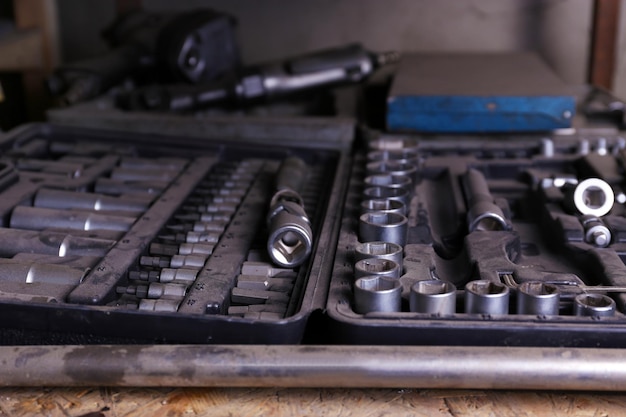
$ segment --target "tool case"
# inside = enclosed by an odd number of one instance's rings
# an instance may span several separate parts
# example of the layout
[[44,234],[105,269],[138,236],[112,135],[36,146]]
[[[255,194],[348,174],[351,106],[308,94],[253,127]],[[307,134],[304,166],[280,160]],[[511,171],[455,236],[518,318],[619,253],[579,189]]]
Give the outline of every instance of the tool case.
[[[321,140],[319,121],[291,123],[259,122],[252,130],[263,135],[287,131],[290,135],[272,137],[272,142],[247,137],[251,122],[239,121],[239,134],[209,139],[181,135],[145,134],[128,131],[80,128],[48,124],[25,125],[4,136],[1,142],[1,199],[0,276],[1,343],[6,344],[183,343],[261,343],[270,344],[301,343],[309,314],[324,307],[348,170],[353,125],[338,121],[328,123]],[[289,268],[271,264],[267,251],[267,218],[277,170],[286,157],[298,157],[306,163],[308,177],[301,194],[314,237],[312,253],[302,265]],[[268,288],[267,282],[280,281],[279,289]]]
[[[626,345],[624,239],[624,138],[614,131],[565,132],[542,135],[462,137],[430,137],[382,135],[366,143],[356,155],[350,181],[327,307],[331,337],[337,343],[384,345],[595,347],[622,348]],[[397,209],[390,200],[410,201],[405,217],[393,214]],[[398,246],[403,248],[400,271],[396,275]],[[381,184],[403,192],[385,190],[386,202],[380,201],[383,194]],[[404,184],[407,177],[411,180],[407,189]],[[368,240],[382,241],[363,245]]]
[[[6,134],[0,143],[1,165],[0,293],[1,341],[4,345],[31,344],[172,343],[215,344],[308,344],[585,347],[624,347],[626,343],[626,285],[623,165],[626,140],[616,131],[557,132],[546,135],[453,137],[381,135],[353,140],[353,124],[336,120],[243,122],[240,126],[198,134],[163,134],[42,124],[26,125]],[[292,155],[305,161],[310,173],[302,194],[314,237],[310,257],[298,267],[286,268],[271,262],[267,252],[268,214],[275,178],[283,161]]]

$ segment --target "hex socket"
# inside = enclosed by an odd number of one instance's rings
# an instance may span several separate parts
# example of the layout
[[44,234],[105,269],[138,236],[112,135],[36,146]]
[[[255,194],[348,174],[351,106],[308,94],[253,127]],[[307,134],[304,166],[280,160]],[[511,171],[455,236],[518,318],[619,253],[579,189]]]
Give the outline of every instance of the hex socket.
[[369,258],[360,260],[355,263],[355,277],[356,279],[368,276],[388,276],[394,278],[399,278],[401,274],[400,266],[395,262],[393,260],[377,258]]
[[613,208],[615,197],[612,187],[608,183],[601,179],[597,178],[588,178],[578,183],[572,191],[570,186],[566,191],[566,198],[571,199],[570,205],[573,203],[574,208],[582,215],[589,215],[601,217],[609,213]]
[[357,279],[354,285],[354,311],[359,314],[366,314],[372,312],[399,312],[401,309],[401,296],[402,288],[398,279],[385,276],[368,276]]
[[362,214],[359,219],[359,231],[360,241],[364,242],[373,241],[382,241],[394,243],[403,246],[407,243],[408,225],[408,219],[403,215],[395,213],[370,212]]
[[405,215],[407,211],[406,206],[402,202],[397,200],[383,199],[369,199],[361,202],[361,213],[375,212],[394,213]]
[[607,295],[601,294],[592,294],[584,293],[576,296],[574,302],[573,311],[576,316],[609,317],[614,315],[616,306],[615,301]]
[[378,241],[366,242],[358,244],[355,248],[355,263],[363,259],[374,258],[388,259],[394,261],[402,270],[403,258],[403,251],[402,246],[391,242]]
[[524,315],[537,315],[554,316],[559,314],[559,306],[560,296],[557,286],[540,282],[524,282],[518,287],[517,296],[517,314]]
[[456,288],[452,283],[438,280],[424,280],[416,283],[411,287],[410,300],[410,312],[444,315],[453,315],[456,311]]
[[272,261],[281,266],[290,268],[298,266],[306,260],[311,252],[313,244],[313,235],[311,226],[302,207],[295,203],[286,201],[280,203],[275,207],[271,209],[269,224],[269,234],[267,244],[267,249]]
[[408,209],[410,205],[410,197],[409,192],[405,189],[401,188],[381,187],[368,187],[363,190],[363,194],[366,199],[379,199],[396,200],[401,202],[405,207],[405,213],[409,211]]
[[377,161],[366,163],[366,169],[367,175],[387,174],[396,175],[405,175],[415,181],[417,174],[417,164],[413,163],[408,163],[397,161],[393,161]]
[[372,150],[367,153],[367,159],[372,162],[379,161],[399,161],[397,162],[416,164],[419,159],[419,154],[417,148],[403,148],[401,149],[392,149]]
[[470,314],[479,314],[502,315],[508,314],[509,296],[509,291],[508,287],[501,283],[484,280],[470,281],[465,287],[465,313]]
[[380,186],[394,188],[401,188],[407,190],[410,194],[413,188],[413,184],[411,178],[406,175],[382,174],[368,175],[364,180],[365,185],[370,187],[375,186]]

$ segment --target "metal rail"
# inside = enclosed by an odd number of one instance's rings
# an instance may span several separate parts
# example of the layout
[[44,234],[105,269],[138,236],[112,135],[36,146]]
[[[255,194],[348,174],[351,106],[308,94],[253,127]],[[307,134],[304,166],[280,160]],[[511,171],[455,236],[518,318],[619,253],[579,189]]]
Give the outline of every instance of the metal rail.
[[293,387],[342,387],[496,389],[590,390],[615,391],[626,389],[626,349],[481,347],[411,346],[326,346],[208,345],[84,345],[80,346],[0,346],[0,386],[147,386]]

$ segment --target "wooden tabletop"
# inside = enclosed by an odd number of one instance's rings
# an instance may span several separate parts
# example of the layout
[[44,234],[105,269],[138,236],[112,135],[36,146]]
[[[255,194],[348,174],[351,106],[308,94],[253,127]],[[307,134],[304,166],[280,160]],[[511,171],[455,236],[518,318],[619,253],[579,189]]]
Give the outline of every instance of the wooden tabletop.
[[127,417],[248,416],[357,416],[432,417],[495,416],[499,417],[536,416],[573,416],[580,417],[623,416],[626,412],[626,394],[617,393],[452,390],[376,389],[200,388],[40,388],[1,388],[0,393],[0,416]]

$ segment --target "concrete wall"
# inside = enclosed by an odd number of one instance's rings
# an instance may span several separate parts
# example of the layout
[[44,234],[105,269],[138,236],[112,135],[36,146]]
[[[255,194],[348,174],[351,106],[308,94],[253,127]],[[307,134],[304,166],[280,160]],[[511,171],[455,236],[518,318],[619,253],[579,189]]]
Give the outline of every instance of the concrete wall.
[[[371,50],[430,51],[488,51],[537,50],[564,80],[571,83],[582,83],[586,80],[592,0],[324,0],[143,0],[144,8],[151,10],[179,10],[202,7],[210,7],[235,15],[239,23],[238,32],[244,62],[251,63],[282,58],[321,48],[358,41]],[[63,56],[67,60],[101,52],[105,46],[99,39],[99,30],[114,18],[114,0],[57,0],[59,7]]]

